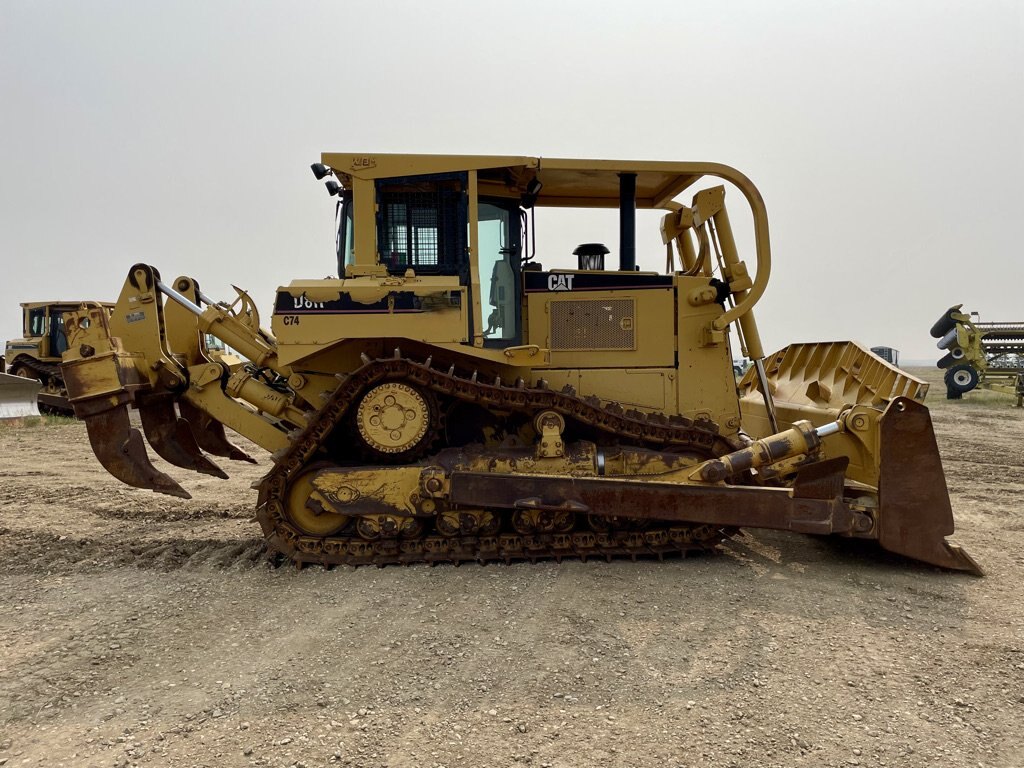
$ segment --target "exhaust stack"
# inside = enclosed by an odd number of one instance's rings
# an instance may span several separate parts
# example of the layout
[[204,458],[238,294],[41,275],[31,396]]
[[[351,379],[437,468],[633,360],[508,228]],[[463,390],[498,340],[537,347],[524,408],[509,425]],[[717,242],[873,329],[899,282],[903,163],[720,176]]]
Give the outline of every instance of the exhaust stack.
[[636,173],[620,173],[619,177],[620,181],[620,262],[619,267],[620,271],[636,271]]

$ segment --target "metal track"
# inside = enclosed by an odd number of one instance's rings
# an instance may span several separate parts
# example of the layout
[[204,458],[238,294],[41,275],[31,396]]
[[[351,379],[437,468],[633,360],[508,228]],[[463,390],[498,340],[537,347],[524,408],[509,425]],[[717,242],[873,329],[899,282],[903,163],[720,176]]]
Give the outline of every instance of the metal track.
[[[355,533],[349,536],[340,535],[319,539],[299,535],[294,541],[295,550],[280,552],[298,564],[345,565],[357,566],[426,563],[431,564],[473,562],[480,563],[555,560],[570,558],[583,560],[627,558],[634,559],[655,557],[659,559],[715,550],[718,544],[733,532],[708,526],[653,528],[646,531],[598,533],[584,530],[566,533],[529,536],[506,534],[488,537],[456,536],[428,536],[412,539],[363,540]],[[270,540],[271,548],[276,548],[274,541]]]
[[365,540],[350,525],[335,535],[320,537],[306,535],[288,520],[285,500],[290,483],[313,462],[322,460],[321,447],[368,388],[383,381],[404,381],[450,399],[478,404],[486,408],[530,415],[549,409],[629,444],[671,451],[687,450],[706,457],[722,454],[734,448],[710,422],[626,410],[614,403],[603,405],[596,397],[580,398],[570,386],[556,392],[545,387],[526,387],[522,379],[511,385],[480,382],[475,372],[468,377],[456,375],[454,367],[445,372],[403,357],[396,349],[394,357],[375,360],[364,359],[364,366],[346,376],[304,430],[293,435],[290,448],[275,457],[275,467],[259,482],[258,518],[270,548],[297,562],[330,565],[375,565],[474,561],[478,562],[577,558],[660,557],[712,550],[732,529],[701,525],[679,525],[599,532],[581,528],[582,520],[574,531],[538,535],[500,534],[492,536],[437,536],[426,532],[417,538]]

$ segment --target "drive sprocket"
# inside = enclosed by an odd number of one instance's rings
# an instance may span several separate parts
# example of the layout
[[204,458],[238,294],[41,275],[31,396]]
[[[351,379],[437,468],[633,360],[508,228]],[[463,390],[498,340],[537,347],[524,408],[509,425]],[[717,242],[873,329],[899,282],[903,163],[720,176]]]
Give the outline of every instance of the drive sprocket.
[[408,383],[399,381],[388,381],[371,386],[361,397],[353,418],[354,426],[363,454],[388,463],[407,462],[421,456],[433,445],[439,432],[439,410],[436,399],[432,394]]

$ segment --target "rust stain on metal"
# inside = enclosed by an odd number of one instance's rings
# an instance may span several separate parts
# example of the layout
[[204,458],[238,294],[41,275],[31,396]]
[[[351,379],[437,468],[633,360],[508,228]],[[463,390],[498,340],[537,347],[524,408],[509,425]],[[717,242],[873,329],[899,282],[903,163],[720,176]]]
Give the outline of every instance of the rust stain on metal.
[[897,398],[887,408],[881,420],[879,503],[881,513],[879,540],[884,549],[938,566],[983,575],[981,567],[961,548],[945,541],[945,537],[953,533],[954,525],[952,510],[929,412],[926,407],[908,398]]
[[126,484],[182,498],[191,498],[190,494],[171,478],[154,467],[150,462],[140,430],[131,427],[126,404],[122,404],[117,407],[85,417],[86,427],[94,453],[107,471]]
[[173,465],[223,479],[229,477],[224,471],[203,454],[187,421],[179,417],[175,411],[173,400],[167,396],[139,398],[138,407],[145,437],[157,454]]

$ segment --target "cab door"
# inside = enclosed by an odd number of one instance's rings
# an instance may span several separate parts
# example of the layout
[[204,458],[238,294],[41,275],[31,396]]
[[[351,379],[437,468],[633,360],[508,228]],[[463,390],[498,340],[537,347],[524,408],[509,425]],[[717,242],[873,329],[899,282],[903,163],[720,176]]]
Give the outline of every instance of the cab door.
[[43,354],[50,357],[61,357],[64,352],[68,349],[68,343],[64,323],[64,313],[69,310],[65,308],[51,307],[48,310],[48,330],[47,334],[48,344],[48,348]]
[[516,201],[482,198],[478,202],[478,262],[480,281],[483,337],[485,347],[500,348],[521,344],[522,334],[521,271],[521,239],[519,207]]

